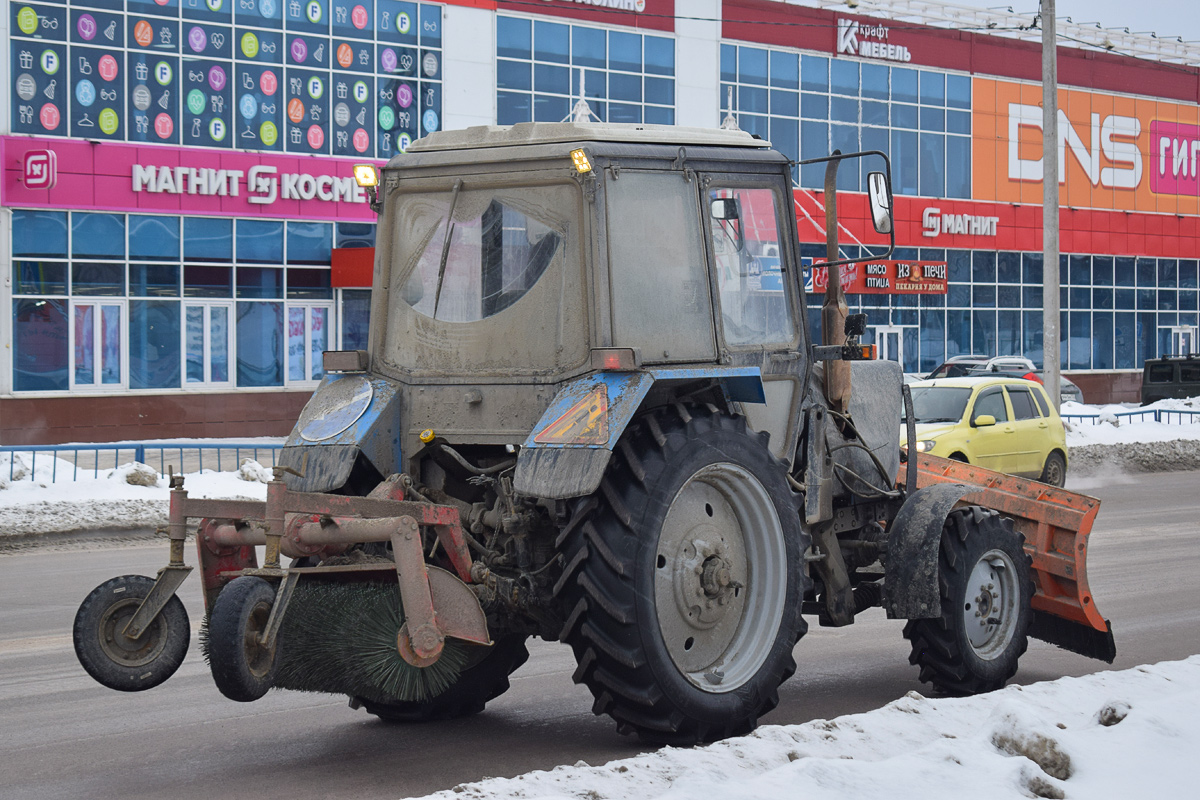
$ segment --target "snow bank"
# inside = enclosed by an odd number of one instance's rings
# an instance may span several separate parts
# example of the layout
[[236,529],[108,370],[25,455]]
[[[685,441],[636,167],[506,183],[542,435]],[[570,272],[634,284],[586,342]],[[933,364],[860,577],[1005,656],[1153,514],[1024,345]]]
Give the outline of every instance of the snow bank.
[[668,749],[595,767],[583,764],[463,785],[428,796],[440,800],[530,800],[572,798],[583,800],[641,800],[651,798],[720,798],[724,800],[839,800],[846,798],[1013,800],[1032,797],[1120,800],[1154,797],[1185,797],[1194,793],[1194,758],[1200,742],[1200,655],[1186,660],[1005,689],[973,698],[932,700],[914,692],[873,712],[791,726],[766,726],[748,736],[694,749]]
[[[47,533],[65,533],[77,531],[112,531],[153,529],[168,524],[169,490],[166,478],[143,464],[127,464],[115,469],[102,470],[96,475],[90,470],[80,470],[76,481],[69,480],[74,470],[72,463],[57,459],[58,482],[51,482],[52,458],[39,456],[30,481],[29,455],[17,452],[12,481],[8,480],[9,471],[8,454],[0,454],[0,474],[5,480],[0,483],[0,539]],[[270,476],[270,469],[247,459],[237,473],[207,470],[185,476],[185,484],[191,497],[266,500],[266,484],[261,481],[262,475]]]
[[1145,421],[1119,416],[1131,412],[1159,409],[1200,412],[1200,398],[1162,400],[1144,407],[1131,408],[1119,405],[1095,406],[1069,402],[1062,405],[1062,414],[1096,416],[1095,423],[1066,420],[1071,475],[1095,475],[1122,472],[1155,472],[1200,470],[1200,421],[1188,424],[1176,424]]

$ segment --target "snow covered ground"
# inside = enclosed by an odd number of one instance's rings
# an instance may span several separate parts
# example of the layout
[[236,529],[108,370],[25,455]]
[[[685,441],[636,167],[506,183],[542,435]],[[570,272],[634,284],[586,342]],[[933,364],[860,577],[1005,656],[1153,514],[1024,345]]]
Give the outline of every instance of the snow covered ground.
[[439,800],[632,800],[700,798],[727,800],[834,800],[876,798],[891,800],[1004,800],[1035,797],[1087,800],[1130,800],[1195,796],[1195,755],[1200,744],[1200,655],[1185,660],[1005,689],[985,695],[959,699],[928,699],[915,692],[872,712],[790,726],[764,726],[751,735],[692,750],[672,748],[595,767],[581,763],[506,779],[490,779],[430,795]]

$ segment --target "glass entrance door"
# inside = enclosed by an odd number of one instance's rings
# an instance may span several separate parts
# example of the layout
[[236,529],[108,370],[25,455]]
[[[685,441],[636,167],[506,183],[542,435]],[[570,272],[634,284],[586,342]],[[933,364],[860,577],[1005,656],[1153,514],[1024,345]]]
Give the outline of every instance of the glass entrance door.
[[878,357],[882,360],[890,360],[899,363],[905,372],[915,372],[917,368],[917,354],[918,332],[917,326],[903,325],[880,325],[873,328],[876,343],[878,350]]
[[1171,329],[1171,355],[1185,355],[1200,352],[1197,347],[1197,328],[1188,326],[1179,326]]

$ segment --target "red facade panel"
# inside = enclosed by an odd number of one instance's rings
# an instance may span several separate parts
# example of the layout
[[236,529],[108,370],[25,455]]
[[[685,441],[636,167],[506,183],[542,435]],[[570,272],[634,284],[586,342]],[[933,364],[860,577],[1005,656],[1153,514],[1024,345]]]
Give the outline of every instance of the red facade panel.
[[[911,64],[965,71],[974,74],[1034,81],[1041,81],[1040,44],[1032,42],[815,9],[767,0],[724,0],[722,36],[727,39],[826,52],[835,55],[838,41],[837,20],[842,19],[888,28],[888,41],[905,46],[911,55]],[[1137,58],[1064,46],[1059,49],[1059,84],[1192,102],[1200,102],[1200,69],[1172,64],[1160,64]]]

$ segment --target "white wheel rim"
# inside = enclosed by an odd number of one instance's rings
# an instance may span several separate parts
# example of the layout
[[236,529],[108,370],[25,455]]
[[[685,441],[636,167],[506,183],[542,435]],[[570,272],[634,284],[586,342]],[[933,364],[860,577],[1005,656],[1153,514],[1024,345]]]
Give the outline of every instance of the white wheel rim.
[[771,653],[787,602],[787,555],[782,526],[769,493],[752,473],[732,463],[717,463],[701,469],[686,482],[673,499],[662,526],[654,563],[656,617],[669,656],[686,680],[698,688],[715,694],[733,691],[753,678]]
[[1004,652],[1014,637],[1019,611],[1020,594],[1015,565],[1010,556],[1002,550],[992,549],[983,554],[974,566],[968,579],[963,604],[962,618],[968,642],[974,653],[983,660],[993,660]]

